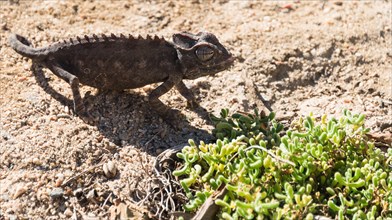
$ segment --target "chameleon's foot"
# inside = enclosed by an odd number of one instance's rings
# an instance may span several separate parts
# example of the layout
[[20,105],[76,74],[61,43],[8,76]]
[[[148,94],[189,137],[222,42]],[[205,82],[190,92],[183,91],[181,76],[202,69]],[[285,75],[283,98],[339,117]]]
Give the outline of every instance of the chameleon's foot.
[[199,103],[198,103],[194,100],[188,100],[187,103],[187,108],[192,109],[197,109],[195,108],[199,107]]
[[80,118],[86,123],[91,124],[94,122],[94,118],[91,114],[86,111],[78,113],[77,113]]
[[93,122],[94,120],[93,116],[87,111],[86,107],[82,104],[83,105],[79,105],[77,106],[79,107],[75,108],[75,112],[84,122],[89,123],[89,124]]

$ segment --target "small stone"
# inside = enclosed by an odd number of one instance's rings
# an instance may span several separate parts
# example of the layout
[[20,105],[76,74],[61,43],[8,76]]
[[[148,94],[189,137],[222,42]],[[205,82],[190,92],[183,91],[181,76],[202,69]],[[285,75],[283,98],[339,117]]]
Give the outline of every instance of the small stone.
[[156,150],[156,154],[161,154],[163,151],[163,149],[161,148],[157,148]]
[[72,196],[73,194],[73,192],[71,188],[67,187],[66,188],[64,191],[64,196]]
[[94,200],[97,194],[95,189],[90,190],[87,194],[86,197],[88,200]]
[[8,219],[11,220],[17,220],[18,219],[16,215],[8,215]]
[[357,64],[361,62],[363,62],[363,55],[361,53],[357,52],[356,54],[355,52],[355,63]]
[[107,178],[112,178],[116,175],[117,171],[116,164],[114,162],[110,161],[109,161],[103,165],[103,169],[104,173]]
[[64,179],[64,174],[60,173],[59,173],[55,175],[57,176],[56,177],[59,179]]
[[59,114],[55,116],[57,119],[62,118],[66,118],[70,119],[72,117],[68,114]]
[[117,206],[121,203],[121,199],[115,198],[117,199],[113,199],[115,200],[113,201],[115,205],[116,206]]
[[83,189],[81,188],[77,188],[79,189],[76,189],[73,193],[75,197],[80,198],[83,194]]
[[3,23],[0,25],[2,30],[5,31],[9,30],[8,26],[7,28],[7,23]]
[[23,186],[20,186],[15,192],[13,196],[13,199],[15,199],[19,197],[26,192],[27,192],[28,188],[27,190],[27,187]]
[[32,162],[34,162],[32,163],[38,166],[42,165],[42,161],[38,158],[34,157],[36,158],[33,158]]
[[25,64],[24,66],[23,64],[23,69],[27,71],[31,68],[29,64]]
[[342,6],[343,5],[343,1],[335,1],[334,4],[340,6]]
[[54,188],[50,193],[50,197],[53,199],[59,198],[63,196],[64,194],[64,190],[61,188]]
[[62,184],[64,179],[57,179],[55,183],[56,188],[57,187],[60,187]]
[[96,216],[94,213],[90,212],[88,214],[87,212],[87,217],[90,218],[95,218]]
[[64,111],[67,115],[70,111],[69,110],[69,107],[67,106],[64,107]]
[[100,136],[96,137],[96,139],[99,143],[100,142],[103,140],[104,136],[102,135],[98,135]]
[[68,208],[64,211],[64,215],[67,217],[71,217],[73,214],[72,210],[69,208]]
[[335,14],[333,17],[333,19],[338,20],[336,21],[341,21],[342,20],[342,16],[339,14]]
[[[2,194],[0,194],[0,203],[6,202],[10,200],[10,198],[8,194],[4,193]],[[0,211],[0,217],[1,215],[1,209]]]
[[271,21],[271,17],[269,16],[264,16],[263,19],[264,21],[269,22]]
[[303,57],[306,59],[311,59],[312,58],[312,54],[308,52],[304,52]]
[[317,57],[318,55],[317,51],[314,47],[310,52],[310,53],[313,57]]

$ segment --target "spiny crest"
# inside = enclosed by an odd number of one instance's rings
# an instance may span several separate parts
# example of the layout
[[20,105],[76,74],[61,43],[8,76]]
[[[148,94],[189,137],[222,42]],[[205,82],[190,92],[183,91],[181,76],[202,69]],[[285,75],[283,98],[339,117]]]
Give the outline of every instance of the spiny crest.
[[97,35],[95,34],[93,34],[93,38],[94,38],[96,42],[99,42],[99,39]]
[[101,35],[104,40],[107,41],[109,40],[107,36],[104,34]]
[[97,42],[106,42],[120,40],[131,40],[129,41],[135,40],[139,40],[156,42],[160,42],[164,41],[164,38],[156,35],[152,36],[147,34],[146,38],[145,38],[140,35],[136,37],[130,34],[129,34],[127,38],[122,32],[119,36],[114,35],[116,34],[111,33],[110,36],[108,36],[104,34],[100,34],[100,36],[94,34],[90,37],[86,35],[82,37],[77,36],[73,39],[74,38],[69,38],[69,43],[67,40],[63,40],[64,45],[65,44],[73,44],[71,45],[77,44],[81,44]]

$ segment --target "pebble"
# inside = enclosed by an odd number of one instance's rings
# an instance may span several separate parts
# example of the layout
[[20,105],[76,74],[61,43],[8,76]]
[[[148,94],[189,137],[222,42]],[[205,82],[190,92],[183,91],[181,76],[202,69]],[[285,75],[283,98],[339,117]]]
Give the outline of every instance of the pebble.
[[317,51],[314,47],[310,52],[310,54],[314,57],[315,57],[319,54],[317,54]]
[[116,175],[117,171],[117,169],[116,165],[113,161],[109,161],[103,165],[103,171],[106,177],[108,178],[112,178]]
[[64,211],[64,215],[67,217],[71,217],[73,214],[72,210],[69,208],[68,208]]
[[60,187],[62,184],[64,180],[65,179],[57,179],[55,183],[56,188],[57,187]]
[[15,199],[19,197],[23,194],[28,190],[26,186],[20,186],[15,192],[13,196],[13,199]]
[[156,154],[161,154],[163,151],[163,149],[161,148],[157,148],[156,150]]
[[361,62],[363,62],[363,55],[361,53],[357,52],[356,54],[355,52],[355,63],[357,64]]
[[75,197],[80,198],[83,194],[83,189],[81,188],[77,188],[79,189],[76,189],[73,193]]
[[34,164],[38,166],[42,165],[42,162],[39,158],[35,157],[35,159],[34,157],[32,161],[33,163]]
[[311,59],[312,58],[312,54],[309,52],[304,52],[303,57],[306,59]]
[[271,21],[271,17],[269,16],[265,16],[264,15],[263,20],[267,22]]
[[64,194],[64,190],[61,188],[54,188],[50,193],[50,197],[53,199],[59,198],[63,196]]
[[64,107],[64,112],[67,114],[69,114],[70,110],[69,112],[69,107],[67,106]]
[[58,118],[66,118],[71,119],[71,116],[67,114],[59,114],[55,116]]
[[343,1],[335,1],[334,4],[340,6],[342,6],[343,5]]
[[57,176],[56,177],[59,179],[64,179],[64,174],[60,173],[59,173],[55,175]]
[[338,20],[336,21],[341,21],[342,20],[342,16],[339,14],[335,14],[334,16],[333,14],[333,19]]
[[18,219],[16,215],[8,215],[8,219],[11,220],[17,220]]
[[[0,204],[2,202],[6,202],[10,200],[8,199],[10,199],[8,194],[4,193],[2,194],[0,194]],[[1,209],[0,211],[0,217],[1,215]]]
[[97,194],[95,189],[90,190],[87,194],[86,197],[88,200],[94,200],[95,196],[96,198],[96,194]]

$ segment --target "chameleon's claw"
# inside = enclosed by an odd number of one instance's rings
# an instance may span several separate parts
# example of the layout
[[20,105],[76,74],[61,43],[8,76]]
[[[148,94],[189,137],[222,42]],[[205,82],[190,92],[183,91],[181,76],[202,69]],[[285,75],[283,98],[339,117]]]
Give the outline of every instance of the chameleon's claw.
[[189,101],[188,99],[187,104],[187,108],[191,109],[195,109],[195,108],[199,107],[199,103],[198,103],[194,100]]
[[85,122],[91,124],[93,121],[94,123],[94,118],[86,109],[85,105],[78,105],[77,109],[76,107],[75,109],[75,113]]
[[94,121],[94,117],[89,113],[85,111],[86,112],[78,113],[78,116],[85,122],[89,124],[93,123]]

